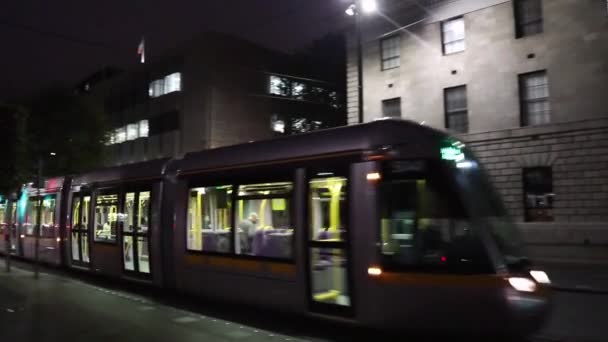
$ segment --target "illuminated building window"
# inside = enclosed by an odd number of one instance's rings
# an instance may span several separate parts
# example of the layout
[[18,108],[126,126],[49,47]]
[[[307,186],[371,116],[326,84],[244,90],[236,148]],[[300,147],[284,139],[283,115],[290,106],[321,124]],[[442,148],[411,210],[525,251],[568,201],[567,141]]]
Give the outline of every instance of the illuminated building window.
[[465,26],[463,16],[458,18],[451,19],[442,23],[442,29],[443,51],[445,55],[449,54],[464,51],[465,49]]
[[162,94],[167,94],[173,92],[180,91],[181,89],[181,73],[177,72],[166,76],[164,79],[164,93]]
[[514,0],[514,10],[516,30],[516,38],[519,38],[536,34],[543,32],[543,27],[542,4],[541,0]]
[[293,82],[292,87],[292,95],[294,98],[301,99],[305,96],[306,86],[304,83],[297,82]]
[[382,70],[385,70],[400,67],[400,37],[401,36],[397,35],[389,37],[385,38],[380,41],[381,49],[381,66]]
[[401,118],[401,98],[392,98],[394,99],[390,99],[384,100],[382,102],[382,111],[383,117]]
[[138,138],[138,124],[130,124],[126,126],[126,139],[127,141],[134,140]]
[[286,78],[271,75],[269,79],[270,84],[269,87],[269,93],[272,95],[289,96],[291,92],[290,80]]
[[158,97],[170,93],[174,92],[181,91],[181,72],[177,72],[168,75],[163,78],[152,81],[149,86],[148,93],[150,97]]
[[468,115],[466,90],[466,86],[457,86],[459,87],[446,88],[444,91],[444,99],[446,123],[446,128],[456,133],[468,133]]
[[279,133],[285,133],[285,121],[279,118],[279,115],[275,114],[271,116],[271,127],[272,131]]
[[138,124],[138,134],[139,138],[146,137],[148,137],[149,129],[149,127],[148,120],[140,120]]
[[536,221],[553,221],[553,205],[554,199],[552,171],[550,167],[523,168],[523,183],[525,215],[525,221],[531,222]]
[[519,75],[520,98],[521,118],[522,126],[546,124],[550,123],[551,119],[551,115],[549,99],[549,86],[546,71],[540,71]]
[[126,128],[124,127],[120,127],[114,131],[115,138],[114,140],[117,145],[126,141]]

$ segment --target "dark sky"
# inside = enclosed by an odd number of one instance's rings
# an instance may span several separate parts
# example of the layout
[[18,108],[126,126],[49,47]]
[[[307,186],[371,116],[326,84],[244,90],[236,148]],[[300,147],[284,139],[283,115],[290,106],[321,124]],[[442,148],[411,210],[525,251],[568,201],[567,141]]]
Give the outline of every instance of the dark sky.
[[0,68],[2,80],[0,84],[0,99],[22,94],[56,83],[72,84],[107,64],[126,68],[138,62],[137,47],[140,38],[145,35],[147,53],[150,58],[168,48],[175,46],[202,31],[213,30],[234,34],[269,47],[288,51],[302,46],[326,33],[343,27],[348,18],[343,13],[350,0],[115,0],[93,1],[71,0],[5,0],[0,7]]

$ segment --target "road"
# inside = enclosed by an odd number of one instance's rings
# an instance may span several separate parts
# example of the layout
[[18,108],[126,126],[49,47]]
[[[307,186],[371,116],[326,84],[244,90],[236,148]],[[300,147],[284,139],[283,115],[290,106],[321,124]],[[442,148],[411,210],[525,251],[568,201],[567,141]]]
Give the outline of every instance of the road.
[[[48,270],[42,273],[36,281],[27,266],[18,264],[9,275],[0,269],[0,341],[30,341],[34,342],[55,341],[84,341],[89,342],[104,341],[290,341],[381,340],[405,340],[403,336],[388,338],[366,335],[353,330],[343,330],[339,333],[327,333],[335,329],[313,324],[293,324],[297,320],[290,317],[278,317],[246,309],[240,314],[234,312],[234,307],[226,310],[206,309],[188,299],[168,302],[143,291],[123,288],[114,284],[79,278]],[[554,293],[555,309],[546,326],[532,341],[546,341],[599,342],[608,340],[608,327],[606,319],[608,315],[608,295],[577,292],[558,291]]]

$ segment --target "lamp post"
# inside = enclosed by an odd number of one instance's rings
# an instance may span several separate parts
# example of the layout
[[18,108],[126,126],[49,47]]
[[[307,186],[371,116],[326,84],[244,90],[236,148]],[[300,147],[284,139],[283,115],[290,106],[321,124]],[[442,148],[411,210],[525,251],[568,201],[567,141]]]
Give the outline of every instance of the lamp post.
[[40,187],[41,189],[42,169],[43,162],[41,157],[38,158],[36,187],[37,189],[37,198],[38,206],[36,214],[36,225],[34,226],[35,232],[35,240],[34,257],[35,261],[34,266],[34,277],[37,278],[39,277],[39,240],[40,236],[41,216],[42,203],[41,194]]
[[355,16],[356,22],[356,33],[357,55],[357,64],[358,86],[358,123],[364,123],[363,108],[363,79],[362,46],[362,24],[361,17],[362,13],[370,13],[376,11],[377,6],[375,0],[357,0],[346,9],[345,13],[350,16]]
[[12,226],[17,223],[12,221],[13,216],[12,214],[13,206],[16,205],[17,196],[15,193],[11,193],[9,197],[6,200],[6,210],[8,219],[7,220],[5,228],[5,236],[4,234],[6,252],[5,256],[6,266],[6,272],[10,272],[11,268],[11,253],[12,249],[11,242],[11,237],[13,228]]
[[[34,228],[35,230],[35,237],[34,260],[35,258],[34,267],[34,278],[38,279],[39,275],[39,246],[41,222],[41,216],[43,201],[41,197],[42,177],[43,159],[41,155],[38,159],[37,172],[37,179],[36,183],[37,191],[37,195],[38,209],[36,215],[36,224]],[[50,152],[49,154],[51,157],[56,156],[56,152]]]

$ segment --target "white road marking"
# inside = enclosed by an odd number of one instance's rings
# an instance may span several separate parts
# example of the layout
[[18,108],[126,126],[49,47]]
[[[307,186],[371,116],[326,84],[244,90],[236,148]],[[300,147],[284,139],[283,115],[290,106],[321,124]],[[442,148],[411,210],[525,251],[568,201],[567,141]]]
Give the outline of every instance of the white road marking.
[[184,317],[180,317],[173,319],[174,322],[183,324],[188,323],[192,323],[198,321],[198,319],[194,317],[188,316],[182,316]]

